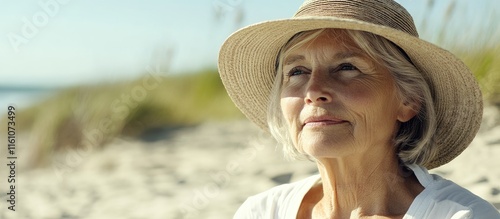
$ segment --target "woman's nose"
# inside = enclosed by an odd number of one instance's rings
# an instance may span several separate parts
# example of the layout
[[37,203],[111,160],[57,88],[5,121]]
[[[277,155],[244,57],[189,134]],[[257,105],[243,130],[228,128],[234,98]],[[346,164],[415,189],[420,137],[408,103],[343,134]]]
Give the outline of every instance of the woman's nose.
[[312,75],[309,80],[306,88],[305,101],[306,104],[313,104],[328,103],[332,101],[332,96],[331,89],[328,83],[327,84],[327,79],[314,75]]

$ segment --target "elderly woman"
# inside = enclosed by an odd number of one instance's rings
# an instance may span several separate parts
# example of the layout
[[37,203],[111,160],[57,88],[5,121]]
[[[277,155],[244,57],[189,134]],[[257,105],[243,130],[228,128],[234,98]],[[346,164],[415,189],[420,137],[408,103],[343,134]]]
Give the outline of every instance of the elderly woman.
[[454,55],[418,38],[412,18],[405,9],[392,0],[307,0],[293,18],[256,24],[242,29],[230,36],[220,50],[219,67],[222,80],[231,98],[248,118],[270,133],[284,145],[285,154],[295,158],[305,157],[316,162],[320,174],[297,182],[276,187],[247,199],[237,212],[234,218],[401,218],[410,219],[431,218],[435,219],[450,218],[500,218],[500,214],[492,205],[463,188],[436,175],[429,174],[427,170],[445,164],[460,154],[473,139],[479,127],[482,114],[482,97],[476,82],[469,69]]

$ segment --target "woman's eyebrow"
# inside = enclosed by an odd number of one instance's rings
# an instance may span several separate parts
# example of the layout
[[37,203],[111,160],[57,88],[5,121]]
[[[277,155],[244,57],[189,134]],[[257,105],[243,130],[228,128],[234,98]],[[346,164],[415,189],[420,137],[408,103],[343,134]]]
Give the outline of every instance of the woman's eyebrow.
[[[336,53],[333,57],[334,59],[339,60],[351,58],[356,57],[364,57],[362,54],[362,53],[351,51],[345,51],[347,52],[342,52]],[[303,55],[290,55],[292,56],[287,56],[284,61],[284,65],[288,65],[293,63],[297,61],[301,61],[306,59],[305,58]]]
[[303,55],[293,55],[291,56],[287,56],[284,61],[284,65],[288,65],[293,63],[297,61],[301,61],[306,59],[305,58]]
[[340,52],[335,54],[334,57],[336,59],[346,59],[356,57],[362,57],[364,56],[360,53],[352,51],[347,51],[349,52]]

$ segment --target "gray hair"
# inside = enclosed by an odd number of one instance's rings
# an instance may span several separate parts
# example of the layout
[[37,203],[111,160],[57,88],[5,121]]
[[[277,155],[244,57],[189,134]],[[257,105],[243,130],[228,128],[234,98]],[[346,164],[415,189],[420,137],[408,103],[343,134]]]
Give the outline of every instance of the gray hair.
[[309,158],[306,154],[299,152],[293,144],[286,122],[282,113],[280,103],[283,80],[282,65],[284,54],[297,48],[311,41],[324,32],[335,37],[344,36],[349,38],[372,59],[384,66],[389,70],[394,78],[398,95],[406,104],[410,104],[417,113],[415,117],[406,122],[400,124],[398,131],[393,141],[400,160],[406,164],[414,164],[425,165],[432,160],[437,153],[436,149],[433,145],[433,135],[436,129],[436,118],[433,100],[430,88],[424,77],[413,64],[411,60],[403,50],[390,41],[382,37],[368,32],[352,30],[336,29],[320,29],[297,33],[283,46],[278,55],[276,66],[276,75],[270,97],[267,118],[269,129],[274,138],[284,146],[283,150],[286,157],[293,159]]

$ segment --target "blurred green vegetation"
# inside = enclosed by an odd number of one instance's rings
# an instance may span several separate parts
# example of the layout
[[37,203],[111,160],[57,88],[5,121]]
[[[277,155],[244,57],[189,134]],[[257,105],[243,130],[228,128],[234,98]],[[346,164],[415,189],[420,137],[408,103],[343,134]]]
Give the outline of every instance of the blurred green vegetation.
[[496,46],[482,47],[484,48],[473,50],[457,50],[456,54],[459,56],[472,71],[475,75],[481,88],[483,95],[483,97],[487,105],[494,105],[500,108],[500,41]]
[[47,164],[48,159],[55,151],[73,148],[83,148],[87,143],[97,148],[101,147],[114,138],[121,135],[135,137],[142,135],[152,129],[170,126],[174,127],[194,125],[211,120],[224,120],[244,117],[230,100],[222,84],[217,71],[213,69],[208,69],[199,72],[166,76],[147,74],[135,80],[113,84],[104,84],[74,87],[59,91],[56,95],[29,108],[18,112],[17,123],[18,128],[24,132],[29,132],[31,140],[30,145],[35,151],[36,156],[32,162],[32,166]]
[[[499,29],[500,25],[500,13],[497,0],[488,0],[477,2],[477,8],[482,11],[480,15],[469,6],[470,2],[465,0],[463,1],[452,0],[446,1],[440,1],[444,6],[441,10],[437,10],[438,0],[426,0],[421,3],[426,5],[425,15],[422,18],[421,26],[418,28],[424,39],[430,40],[436,44],[450,51],[459,57],[473,72],[480,85],[486,104],[500,106],[500,40],[500,33]],[[481,19],[476,20],[471,17],[471,14]],[[432,27],[428,24],[434,23]]]

